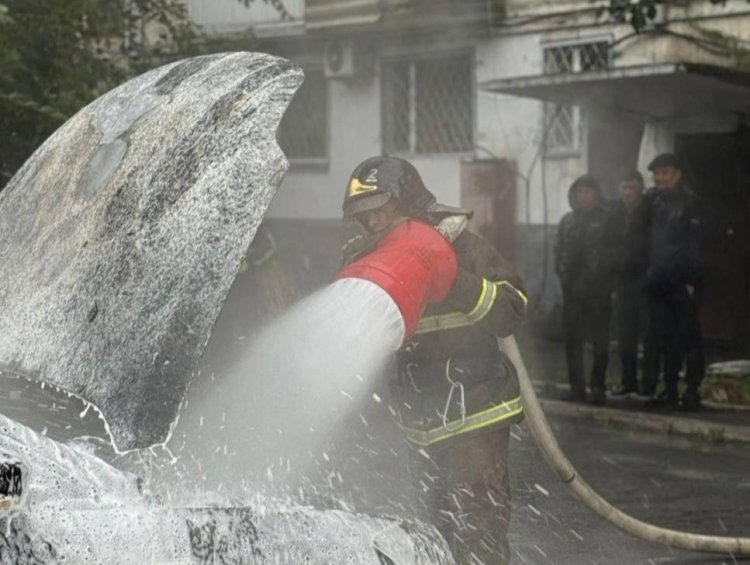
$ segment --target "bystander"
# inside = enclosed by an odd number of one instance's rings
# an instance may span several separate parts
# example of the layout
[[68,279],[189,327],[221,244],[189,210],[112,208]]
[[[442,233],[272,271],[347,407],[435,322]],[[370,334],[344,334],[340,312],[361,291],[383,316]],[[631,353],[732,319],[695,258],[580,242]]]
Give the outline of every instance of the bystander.
[[[644,252],[643,234],[633,229],[634,221],[638,214],[644,189],[644,178],[637,170],[633,170],[622,179],[619,186],[620,199],[614,204],[613,211],[618,231],[616,274],[615,312],[618,344],[622,367],[621,384],[611,392],[614,397],[632,395],[639,393],[638,380],[638,349],[639,339],[645,320],[645,307],[643,285],[647,263],[647,258]],[[654,391],[646,387],[642,387],[642,392],[646,395],[653,395]]]
[[656,157],[649,166],[655,185],[644,196],[642,211],[638,216],[637,225],[647,243],[648,261],[645,284],[649,317],[645,349],[643,382],[648,391],[656,391],[663,362],[664,390],[649,403],[653,406],[676,407],[680,404],[678,388],[679,373],[688,352],[687,389],[682,399],[682,408],[695,409],[700,406],[699,388],[702,378],[702,352],[697,299],[703,264],[700,252],[700,212],[697,196],[684,185],[681,162],[672,154],[666,153]]
[[590,382],[592,404],[605,404],[605,387],[609,342],[609,328],[611,317],[611,295],[613,288],[612,260],[616,234],[610,214],[602,207],[600,187],[592,175],[584,175],[574,182],[569,191],[569,200],[572,210],[564,216],[559,225],[555,258],[556,269],[563,290],[563,315],[568,373],[571,389],[568,400],[582,402],[586,401],[583,349],[584,340],[588,337],[593,345],[593,363]]

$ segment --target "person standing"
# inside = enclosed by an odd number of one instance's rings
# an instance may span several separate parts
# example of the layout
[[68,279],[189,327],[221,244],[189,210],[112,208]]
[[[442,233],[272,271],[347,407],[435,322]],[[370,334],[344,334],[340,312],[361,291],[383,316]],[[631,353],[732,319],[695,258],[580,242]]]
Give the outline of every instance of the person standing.
[[605,403],[605,385],[609,344],[609,329],[611,317],[611,295],[614,283],[612,258],[615,252],[616,234],[611,216],[602,205],[601,191],[595,178],[590,175],[584,175],[574,181],[569,190],[569,200],[572,210],[563,217],[559,226],[555,259],[556,271],[561,282],[563,297],[563,319],[566,347],[566,357],[571,390],[568,401],[586,402],[583,348],[584,340],[588,337],[593,344],[594,356],[590,380],[591,402],[600,405]]
[[461,209],[440,205],[423,183],[417,170],[406,160],[387,156],[366,159],[352,173],[343,202],[344,216],[359,221],[366,234],[349,242],[342,252],[343,264],[355,264],[377,250],[379,244],[407,224],[416,222],[433,226],[452,242],[459,266],[455,284],[445,300],[427,307],[414,334],[398,353],[397,368],[390,385],[398,413],[398,423],[411,447],[410,473],[418,494],[421,516],[438,528],[447,541],[458,563],[470,565],[509,563],[508,530],[511,506],[508,474],[509,426],[523,417],[517,373],[509,359],[501,351],[496,338],[511,335],[525,318],[527,299],[520,280],[507,263],[487,241],[466,229],[470,213]]
[[[611,392],[614,397],[638,394],[638,346],[641,329],[645,321],[645,306],[643,285],[647,262],[641,234],[632,229],[640,206],[644,190],[644,178],[637,170],[633,170],[623,177],[619,185],[620,199],[615,203],[614,210],[619,239],[617,249],[616,313],[618,343],[622,369],[621,384]],[[653,390],[642,388],[641,392],[647,396],[653,395]]]
[[644,360],[644,385],[651,390],[656,390],[662,365],[664,374],[664,390],[649,403],[653,406],[678,407],[680,402],[678,387],[679,374],[689,349],[686,392],[682,400],[685,409],[695,409],[700,405],[699,388],[702,378],[702,348],[698,315],[697,291],[703,272],[703,262],[700,251],[701,223],[698,197],[683,183],[682,166],[674,154],[667,153],[657,156],[648,167],[653,174],[654,186],[644,196],[642,212],[639,216],[639,228],[646,237],[648,246],[648,261],[645,283],[649,317]]

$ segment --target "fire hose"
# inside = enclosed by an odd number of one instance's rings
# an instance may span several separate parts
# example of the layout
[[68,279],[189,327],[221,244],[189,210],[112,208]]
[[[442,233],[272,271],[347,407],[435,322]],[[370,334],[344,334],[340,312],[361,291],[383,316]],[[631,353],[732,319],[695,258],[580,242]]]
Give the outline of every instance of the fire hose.
[[[381,241],[376,251],[339,271],[335,278],[363,278],[380,286],[397,304],[404,320],[405,332],[404,342],[408,341],[416,330],[418,322],[426,304],[439,302],[446,298],[456,278],[458,267],[455,254],[449,238],[432,227],[419,221],[409,220],[396,228]],[[517,369],[527,424],[549,465],[587,507],[617,527],[639,538],[652,542],[688,550],[750,556],[750,538],[713,536],[679,531],[652,525],[628,515],[607,502],[582,479],[561,449],[540,406],[515,339],[511,337],[499,340],[500,345]]]
[[540,406],[515,339],[511,337],[499,340],[501,346],[517,369],[527,424],[547,462],[563,482],[569,486],[583,503],[596,513],[617,527],[639,538],[652,542],[689,550],[750,556],[750,538],[714,536],[678,531],[653,525],[637,519],[617,509],[601,497],[577,472],[561,449]]

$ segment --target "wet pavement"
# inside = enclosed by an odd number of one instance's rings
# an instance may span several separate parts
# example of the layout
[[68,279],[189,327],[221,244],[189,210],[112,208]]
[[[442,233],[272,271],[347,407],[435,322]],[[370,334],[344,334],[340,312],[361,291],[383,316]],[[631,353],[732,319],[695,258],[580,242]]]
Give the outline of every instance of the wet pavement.
[[[750,408],[707,403],[697,412],[648,407],[646,397],[607,398],[606,407],[562,402],[568,389],[563,344],[526,337],[520,344],[538,395],[562,447],[583,478],[611,504],[641,520],[667,528],[715,535],[750,536],[750,459]],[[523,426],[514,431],[512,473],[515,507],[512,535],[516,563],[603,564],[651,564],[662,563],[713,564],[747,562],[729,555],[721,556],[677,550],[642,541],[616,529],[582,505],[543,463],[543,457]],[[616,350],[611,351],[608,386],[619,384]]]
[[[747,512],[750,498],[750,444],[716,444],[610,427],[595,427],[575,419],[556,417],[550,419],[561,446],[583,478],[611,504],[639,519],[663,527],[715,535],[746,536],[750,533],[750,516]],[[514,429],[512,449],[512,482],[514,497],[514,514],[511,533],[511,544],[515,551],[514,564],[645,564],[668,563],[703,564],[735,563],[731,555],[721,556],[677,550],[639,540],[617,529],[583,506],[544,463],[541,454],[523,425]]]

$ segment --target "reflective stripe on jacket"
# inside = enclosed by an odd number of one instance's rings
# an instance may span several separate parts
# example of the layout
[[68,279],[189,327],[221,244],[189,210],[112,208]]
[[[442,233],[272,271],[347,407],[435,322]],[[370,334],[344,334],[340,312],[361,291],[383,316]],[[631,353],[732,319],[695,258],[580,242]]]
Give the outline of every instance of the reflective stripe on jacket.
[[511,292],[522,301],[525,310],[528,304],[528,299],[524,293],[509,282],[504,280],[495,282],[482,278],[482,291],[474,308],[468,313],[457,311],[429,316],[421,318],[416,334],[422,334],[437,331],[454,329],[476,324],[482,320],[491,310],[499,296],[504,292]]
[[497,337],[504,337],[513,333],[525,317],[528,300],[520,280],[510,266],[486,240],[466,230],[454,242],[459,264],[459,274],[455,285],[445,302],[429,306],[421,320],[415,338],[399,353],[399,374],[392,387],[398,410],[401,427],[410,441],[421,446],[428,446],[448,439],[494,426],[506,426],[523,418],[517,375],[512,364],[497,347]]
[[[492,425],[507,422],[519,421],[523,411],[521,396],[515,398],[483,411],[466,417],[464,422],[454,420],[447,425],[441,425],[428,430],[412,428],[400,423],[399,427],[403,430],[408,440],[418,445],[426,447],[447,439],[485,428]],[[455,430],[451,424],[456,424]]]

